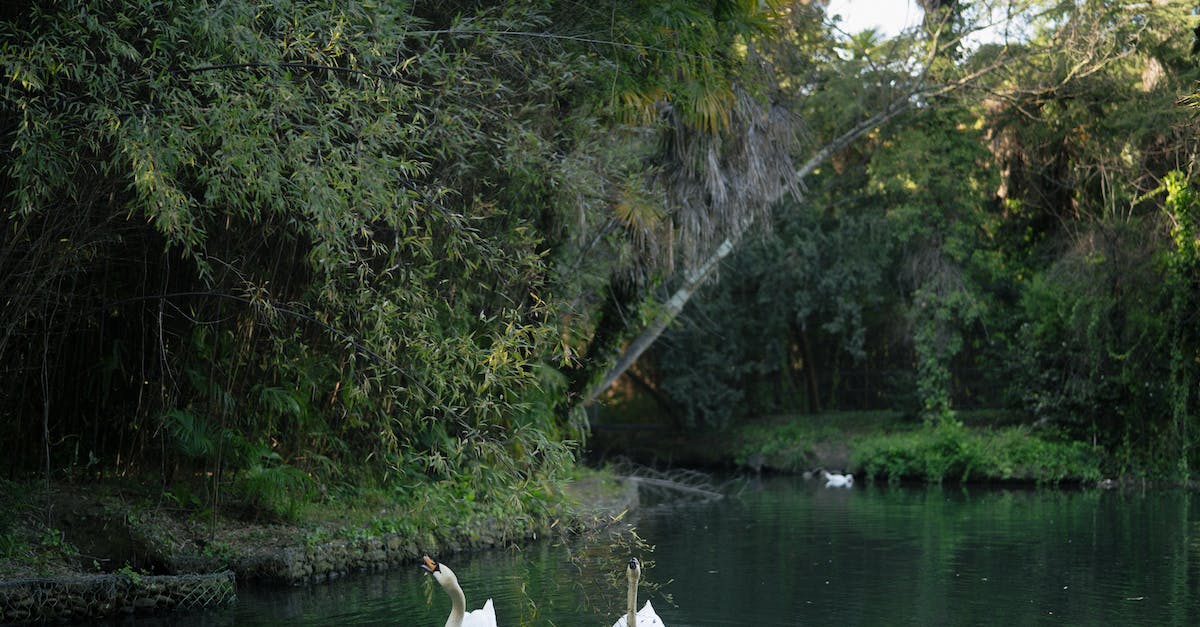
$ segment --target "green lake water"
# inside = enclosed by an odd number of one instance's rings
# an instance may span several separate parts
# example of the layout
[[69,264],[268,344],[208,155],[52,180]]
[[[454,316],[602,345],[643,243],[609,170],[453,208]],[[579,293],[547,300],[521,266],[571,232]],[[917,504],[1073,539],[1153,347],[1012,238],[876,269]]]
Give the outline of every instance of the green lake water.
[[[638,555],[650,562],[641,599],[650,598],[667,626],[846,625],[1200,625],[1200,496],[1180,491],[1129,491],[891,487],[855,485],[852,489],[826,489],[821,482],[792,478],[771,478],[737,485],[736,493],[716,502],[680,502],[667,497],[650,504],[633,519],[639,535],[655,549]],[[501,625],[611,625],[623,608],[623,569],[630,553],[600,537],[591,543],[539,543],[524,548],[443,556],[459,575],[472,609],[493,597]],[[285,589],[241,589],[237,605],[215,612],[136,620],[136,624],[209,625],[443,625],[450,602],[415,566],[386,573],[353,575],[333,584]]]

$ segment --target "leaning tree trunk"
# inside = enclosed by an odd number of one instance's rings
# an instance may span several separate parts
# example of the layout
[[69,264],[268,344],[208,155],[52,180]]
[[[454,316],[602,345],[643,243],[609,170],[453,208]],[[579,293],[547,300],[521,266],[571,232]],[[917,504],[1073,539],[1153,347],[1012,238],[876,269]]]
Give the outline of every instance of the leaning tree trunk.
[[661,334],[678,315],[694,293],[711,273],[713,268],[735,248],[733,242],[727,239],[718,248],[700,267],[689,273],[683,284],[664,305],[662,311],[655,317],[647,328],[625,348],[613,366],[607,372],[603,380],[589,393],[586,402],[591,402],[611,386],[620,375],[624,373]]
[[[712,275],[713,271],[737,246],[751,224],[747,224],[733,232],[696,268],[688,273],[683,283],[667,301],[658,314],[640,334],[627,345],[612,367],[584,399],[584,403],[591,403],[613,384],[658,338],[667,327],[682,311],[686,304],[704,282]],[[911,107],[914,99],[905,98],[890,105],[883,111],[863,121],[845,133],[825,145],[795,173],[795,181],[800,182],[831,156],[874,128],[886,123]],[[780,200],[789,188],[782,183],[774,201]]]
[[[971,86],[981,78],[1005,66],[1015,59],[1002,53],[990,63],[958,79],[940,84],[924,83],[924,76],[918,84],[925,85],[895,100],[878,113],[866,119],[822,147],[793,175],[792,185],[781,183],[771,202],[776,202],[790,190],[796,196],[803,180],[830,157],[870,131],[889,122],[921,101],[927,102]],[[732,252],[753,222],[752,217],[734,229],[700,265],[686,277],[684,282],[671,297],[658,315],[624,350],[602,380],[583,400],[584,405],[593,402],[650,347],[677,316],[692,296],[724,258]],[[925,63],[927,71],[935,57],[955,47],[969,31],[952,35],[947,42],[935,37]]]

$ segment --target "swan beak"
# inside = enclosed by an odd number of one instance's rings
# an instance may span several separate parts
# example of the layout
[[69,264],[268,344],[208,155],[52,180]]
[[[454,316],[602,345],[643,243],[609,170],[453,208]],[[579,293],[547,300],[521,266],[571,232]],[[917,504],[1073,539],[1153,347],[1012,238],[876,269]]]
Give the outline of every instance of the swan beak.
[[420,566],[425,572],[430,574],[439,570],[439,565],[426,555],[427,556],[423,556],[423,562]]

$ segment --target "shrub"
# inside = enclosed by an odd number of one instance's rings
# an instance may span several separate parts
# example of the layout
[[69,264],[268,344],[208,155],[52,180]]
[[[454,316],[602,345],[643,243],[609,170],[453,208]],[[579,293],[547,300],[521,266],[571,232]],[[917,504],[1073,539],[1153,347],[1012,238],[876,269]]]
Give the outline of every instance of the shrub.
[[1101,478],[1099,457],[1091,447],[1081,442],[1061,442],[1038,436],[1025,426],[996,429],[967,429],[956,421],[906,432],[871,435],[859,438],[852,447],[854,463],[869,479],[885,478],[889,481],[920,480],[937,483],[945,481],[984,481],[1007,480],[1053,483],[1068,481],[1095,481]]

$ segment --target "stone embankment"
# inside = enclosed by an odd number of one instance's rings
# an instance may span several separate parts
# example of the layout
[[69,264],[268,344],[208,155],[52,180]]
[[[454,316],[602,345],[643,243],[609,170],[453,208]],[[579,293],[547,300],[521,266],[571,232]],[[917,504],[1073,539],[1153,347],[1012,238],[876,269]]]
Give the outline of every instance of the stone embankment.
[[[416,563],[425,553],[444,555],[470,550],[503,546],[515,541],[510,535],[500,532],[502,525],[497,524],[468,537],[464,535],[439,547],[421,546],[412,538],[397,534],[389,534],[348,539],[335,539],[320,543],[265,547],[239,545],[233,557],[222,560],[216,558],[193,556],[162,556],[172,572],[211,572],[226,566],[234,572],[239,580],[288,585],[299,585],[328,582],[354,572],[377,572]],[[575,515],[582,526],[596,528],[604,527],[623,513],[638,508],[638,482],[630,479],[595,478],[576,482],[571,489],[577,500]],[[516,541],[536,540],[535,534]]]
[[[179,543],[186,533],[160,519],[149,521],[138,516],[110,515],[87,519],[107,537],[129,537],[134,552],[160,571],[175,574],[158,576],[124,573],[0,581],[0,624],[79,621],[172,610],[220,607],[236,600],[236,580],[300,586],[331,581],[353,572],[375,572],[412,564],[424,553],[436,551],[439,555],[512,543],[512,529],[505,533],[499,523],[435,547],[419,545],[414,538],[393,534],[311,542],[301,529],[285,529],[269,535],[227,535],[220,558],[211,551],[197,551],[195,542]],[[569,486],[576,506],[572,517],[580,528],[603,528],[638,505],[638,482],[610,477],[590,477]]]
[[230,565],[241,579],[270,583],[295,585],[330,581],[354,572],[376,572],[414,562],[421,553],[416,545],[397,535],[349,540],[335,540],[311,546],[288,547],[266,552],[240,556],[234,559]]
[[51,622],[80,621],[137,613],[145,613],[179,609],[198,609],[222,606],[236,600],[235,578],[231,571],[205,575],[151,576],[116,574],[53,579],[27,579],[0,583],[0,624],[31,622]]

